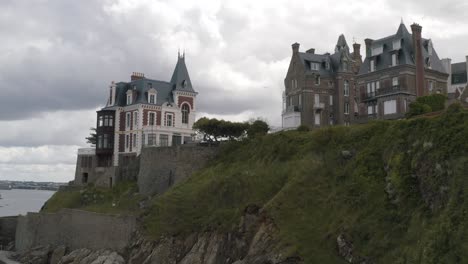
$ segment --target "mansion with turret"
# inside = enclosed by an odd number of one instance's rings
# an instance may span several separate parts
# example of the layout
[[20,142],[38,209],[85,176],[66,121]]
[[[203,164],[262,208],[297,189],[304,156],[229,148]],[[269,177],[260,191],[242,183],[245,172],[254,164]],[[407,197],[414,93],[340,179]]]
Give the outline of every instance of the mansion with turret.
[[438,56],[431,39],[422,38],[422,27],[417,24],[411,25],[411,34],[402,21],[395,34],[378,39],[365,39],[365,59],[363,60],[360,51],[361,44],[354,43],[352,52],[343,35],[339,36],[337,43],[334,48],[334,53],[316,54],[314,49],[310,49],[305,52],[300,52],[298,43],[292,44],[292,55],[291,60],[284,84],[282,122],[283,128],[293,128],[303,125],[314,128],[332,125],[348,125],[354,123],[364,123],[376,119],[397,119],[404,118],[405,114],[409,109],[409,104],[418,97],[436,93],[447,94],[449,73],[443,62]]
[[177,62],[170,81],[164,81],[147,78],[143,73],[133,73],[128,81],[112,82],[109,87],[106,106],[97,111],[96,135],[97,137],[95,149],[79,149],[75,178],[75,185],[81,185],[98,181],[98,184],[112,186],[119,167],[125,167],[139,156],[143,147],[154,147],[175,146],[191,142],[194,135],[192,128],[195,121],[197,92],[193,88],[185,62],[185,55],[179,55]]

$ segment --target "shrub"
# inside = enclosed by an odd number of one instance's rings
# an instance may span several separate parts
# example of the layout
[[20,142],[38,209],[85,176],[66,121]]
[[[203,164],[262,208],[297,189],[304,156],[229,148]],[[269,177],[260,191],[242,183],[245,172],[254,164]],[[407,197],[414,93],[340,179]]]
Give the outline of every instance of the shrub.
[[297,127],[297,131],[304,132],[310,131],[310,128],[306,125],[299,125],[301,126]]

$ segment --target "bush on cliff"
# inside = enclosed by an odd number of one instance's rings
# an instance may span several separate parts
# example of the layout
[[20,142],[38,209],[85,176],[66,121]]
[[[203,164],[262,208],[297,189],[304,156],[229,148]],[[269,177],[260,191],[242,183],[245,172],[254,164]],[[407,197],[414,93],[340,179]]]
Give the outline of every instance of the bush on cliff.
[[153,204],[144,221],[148,233],[156,237],[163,235],[184,235],[205,230],[215,230],[226,232],[236,229],[244,209],[251,204],[259,205],[278,227],[280,239],[305,259],[305,263],[345,263],[338,255],[336,249],[337,238],[341,233],[350,238],[354,256],[364,258],[376,263],[468,263],[468,180],[466,173],[468,166],[468,114],[459,109],[451,108],[438,117],[396,121],[380,121],[360,126],[327,128],[306,133],[291,131],[268,135],[250,141],[234,142],[224,147],[223,153],[216,162],[161,196],[154,198]]
[[445,95],[439,94],[434,94],[426,96],[418,97],[415,102],[411,103],[409,106],[409,110],[405,117],[409,118],[415,116],[432,112],[435,112],[440,111],[444,109],[447,98]]

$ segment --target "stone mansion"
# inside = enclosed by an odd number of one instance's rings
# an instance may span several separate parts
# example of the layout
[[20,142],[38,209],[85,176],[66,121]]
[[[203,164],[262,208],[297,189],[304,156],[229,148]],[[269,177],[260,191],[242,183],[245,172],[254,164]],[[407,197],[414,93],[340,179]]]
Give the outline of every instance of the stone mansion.
[[378,39],[365,39],[365,59],[363,60],[360,51],[360,44],[354,43],[351,52],[343,34],[339,37],[334,49],[334,53],[316,54],[314,49],[310,49],[305,52],[300,52],[298,43],[292,44],[292,57],[284,84],[282,122],[283,128],[293,128],[303,124],[313,128],[331,125],[348,125],[354,123],[364,123],[374,119],[396,119],[403,118],[411,103],[418,97],[434,93],[447,94],[449,73],[443,62],[438,56],[431,39],[422,38],[422,27],[417,24],[411,25],[411,34],[402,21],[395,34]]
[[125,166],[135,159],[141,152],[143,146],[169,146],[185,144],[191,141],[194,134],[192,127],[195,120],[197,94],[192,85],[185,62],[185,55],[179,56],[170,82],[146,78],[144,74],[135,72],[130,76],[130,81],[112,82],[109,88],[106,106],[97,111],[97,120],[96,129],[97,141],[95,149],[79,149],[75,177],[75,184],[85,184],[89,182],[104,181],[101,185],[111,185],[119,166]]

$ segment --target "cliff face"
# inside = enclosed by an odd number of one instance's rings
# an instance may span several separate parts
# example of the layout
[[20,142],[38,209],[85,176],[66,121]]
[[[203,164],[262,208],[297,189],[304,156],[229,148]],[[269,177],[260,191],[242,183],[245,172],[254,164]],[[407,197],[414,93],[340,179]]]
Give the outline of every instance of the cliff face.
[[129,264],[177,263],[182,264],[208,264],[227,263],[242,264],[255,263],[290,264],[303,263],[299,257],[289,257],[281,255],[281,251],[278,242],[277,231],[275,226],[270,220],[265,218],[259,214],[258,207],[254,206],[250,206],[246,210],[241,222],[236,230],[226,233],[220,233],[215,231],[194,233],[183,237],[173,237],[163,238],[157,241],[148,240],[138,233],[134,242],[130,246]]

